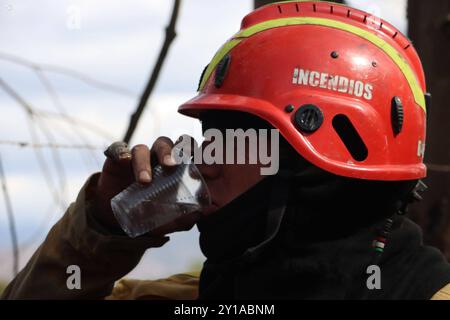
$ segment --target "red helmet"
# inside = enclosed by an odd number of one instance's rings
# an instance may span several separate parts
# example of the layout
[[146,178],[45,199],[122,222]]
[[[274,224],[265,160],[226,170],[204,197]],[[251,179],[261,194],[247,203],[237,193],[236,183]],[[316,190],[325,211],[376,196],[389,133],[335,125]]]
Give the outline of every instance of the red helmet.
[[365,12],[342,5],[323,2],[288,2],[268,5],[255,10],[243,19],[240,31],[222,46],[205,70],[200,81],[199,95],[179,107],[179,112],[197,118],[202,110],[236,110],[253,114],[271,123],[297,151],[302,156],[312,164],[334,174],[354,178],[377,180],[409,180],[422,178],[427,174],[423,159],[425,143],[426,119],[425,79],[420,60],[409,40],[390,24]]

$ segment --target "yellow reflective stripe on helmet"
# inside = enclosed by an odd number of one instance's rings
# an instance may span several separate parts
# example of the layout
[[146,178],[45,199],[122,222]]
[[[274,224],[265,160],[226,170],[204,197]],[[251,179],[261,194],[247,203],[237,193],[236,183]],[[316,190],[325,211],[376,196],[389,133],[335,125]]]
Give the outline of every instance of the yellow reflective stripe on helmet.
[[239,43],[243,39],[265,30],[279,27],[297,25],[317,25],[329,27],[349,32],[369,41],[385,52],[397,65],[406,78],[413,93],[416,103],[426,112],[424,93],[423,92],[413,71],[408,63],[395,48],[376,35],[368,31],[350,24],[334,20],[324,18],[306,17],[290,17],[265,21],[254,25],[237,33],[233,38],[222,47],[214,57],[207,69],[203,78],[200,89],[202,89],[207,80],[221,58]]
[[201,83],[199,87],[200,92],[203,88],[206,82],[217,65],[224,56],[233,48],[242,41],[239,39],[232,39],[224,44],[214,56],[212,60],[206,69],[204,74],[201,80]]
[[269,3],[266,5],[280,4],[278,5],[290,3],[309,2],[313,2],[327,3],[334,6],[341,6],[346,7],[346,6],[335,2],[323,0],[284,0],[280,1]]

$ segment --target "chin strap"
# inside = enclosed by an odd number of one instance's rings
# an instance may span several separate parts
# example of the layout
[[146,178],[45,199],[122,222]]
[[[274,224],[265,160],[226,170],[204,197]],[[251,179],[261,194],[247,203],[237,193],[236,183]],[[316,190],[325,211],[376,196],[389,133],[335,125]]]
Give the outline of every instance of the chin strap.
[[282,171],[280,170],[274,178],[275,180],[272,187],[270,198],[269,210],[268,210],[266,218],[266,230],[264,240],[257,245],[246,250],[246,251],[239,259],[241,260],[241,264],[249,264],[254,262],[263,253],[276,237],[280,229],[287,206],[291,179],[293,175],[291,171]]
[[[408,193],[406,197],[398,202],[397,209],[395,213],[392,217],[386,218],[382,227],[378,231],[376,238],[372,241],[372,248],[374,252],[374,255],[370,264],[368,265],[375,265],[379,266],[381,262],[382,256],[387,244],[389,235],[392,229],[392,227],[396,222],[401,223],[405,215],[408,211],[408,205],[411,203],[421,201],[422,197],[419,193],[424,191],[428,188],[423,181],[419,180],[413,189]],[[367,300],[370,296],[371,290],[366,289],[362,297],[362,300]]]
[[383,252],[386,245],[388,236],[391,230],[393,225],[396,220],[402,219],[408,210],[408,206],[410,203],[417,202],[422,200],[420,192],[426,191],[427,187],[420,179],[415,186],[408,194],[405,199],[399,201],[396,212],[392,217],[386,219],[384,225],[378,234],[377,238],[373,241],[372,246],[375,252],[375,256],[376,258],[373,264],[378,264],[380,262],[381,256]]

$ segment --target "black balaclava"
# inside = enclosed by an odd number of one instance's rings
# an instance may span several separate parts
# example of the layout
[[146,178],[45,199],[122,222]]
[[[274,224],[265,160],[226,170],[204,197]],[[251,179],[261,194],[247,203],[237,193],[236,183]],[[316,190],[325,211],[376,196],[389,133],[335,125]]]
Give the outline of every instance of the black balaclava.
[[[395,214],[415,185],[418,181],[389,182],[360,180],[341,177],[328,173],[306,162],[293,150],[285,140],[280,140],[280,172],[274,176],[269,176],[227,205],[198,223],[201,250],[207,258],[200,278],[199,299],[250,299],[254,298],[297,299],[362,299],[427,298],[450,281],[450,272],[441,256],[431,249],[422,246],[420,229],[407,219],[397,219],[381,261],[377,262],[383,270],[383,289],[369,292],[366,285],[366,267],[374,261],[372,242],[385,223],[385,219]],[[232,113],[213,113],[204,116],[202,120],[205,128],[221,126],[228,128],[230,122],[239,124],[243,128],[271,128],[268,124],[256,118],[244,114]],[[425,263],[429,265],[425,273],[421,271]]]

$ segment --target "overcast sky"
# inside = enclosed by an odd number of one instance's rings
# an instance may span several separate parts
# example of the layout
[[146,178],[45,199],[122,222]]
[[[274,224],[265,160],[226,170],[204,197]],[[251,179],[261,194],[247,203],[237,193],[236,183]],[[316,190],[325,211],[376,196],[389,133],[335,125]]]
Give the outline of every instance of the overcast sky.
[[[48,150],[44,149],[43,153],[52,176],[51,180],[58,189],[63,182],[68,188],[64,193],[66,203],[73,201],[81,186],[90,174],[99,170],[103,160],[101,148],[122,137],[130,115],[145,84],[157,55],[164,36],[164,28],[170,15],[172,1],[156,0],[99,0],[95,1],[81,0],[52,1],[48,0],[0,0],[0,77],[37,110],[57,111],[56,107],[36,71],[8,60],[11,56],[23,58],[39,64],[51,64],[75,70],[98,80],[126,89],[127,95],[94,87],[72,77],[43,70],[44,76],[53,86],[60,104],[72,117],[89,122],[109,134],[109,139],[85,129],[81,131],[83,136],[74,133],[73,127],[58,119],[48,118],[38,120],[44,127],[48,127],[57,142],[61,144],[81,144],[86,137],[91,144],[100,147],[94,152],[60,149],[66,180],[62,180]],[[198,122],[178,115],[176,111],[180,104],[194,95],[200,73],[223,42],[239,29],[241,18],[252,9],[252,1],[185,0],[182,4],[177,28],[178,35],[172,46],[147,110],[144,114],[133,141],[150,144],[160,134],[176,139],[183,132],[199,137],[200,129]],[[19,241],[22,245],[21,262],[22,266],[41,241],[50,227],[63,213],[62,208],[57,208],[39,166],[35,152],[31,149],[7,145],[6,141],[31,141],[26,114],[23,109],[0,88],[0,154],[4,165],[17,223]],[[194,230],[173,235],[171,241],[162,248],[147,253],[141,264],[131,273],[132,277],[151,278],[164,276],[189,269],[192,264],[203,259],[197,244],[198,232]],[[351,4],[381,16],[395,25],[402,31],[406,32],[405,0],[351,0]],[[0,278],[9,279],[11,275],[11,247],[2,195],[0,197]],[[41,142],[46,142],[46,136],[40,131],[37,136]]]

